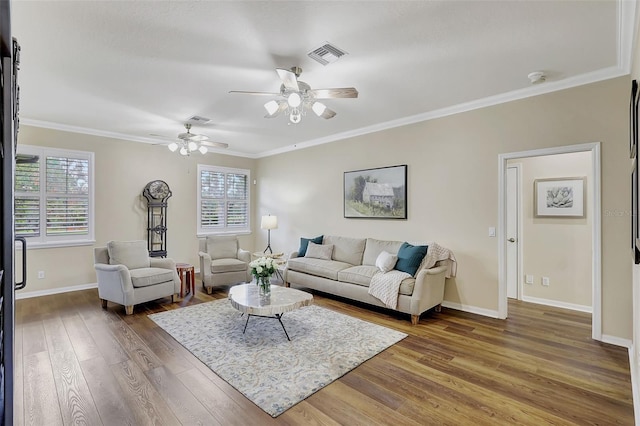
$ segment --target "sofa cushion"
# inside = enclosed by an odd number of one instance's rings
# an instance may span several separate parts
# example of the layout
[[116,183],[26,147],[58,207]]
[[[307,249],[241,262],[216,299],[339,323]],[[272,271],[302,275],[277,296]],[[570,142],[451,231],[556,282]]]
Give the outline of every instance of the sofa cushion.
[[312,242],[316,244],[322,244],[323,240],[323,235],[313,238],[303,238],[305,237],[300,238],[300,246],[298,250],[298,256],[303,258],[306,254],[307,247],[309,242]]
[[237,237],[235,236],[207,236],[206,243],[208,253],[212,259],[237,258],[239,245]]
[[411,296],[413,292],[415,285],[415,278],[411,277],[407,278],[405,278],[401,283],[399,290],[399,294]]
[[131,281],[134,288],[145,287],[163,283],[172,281],[174,277],[173,270],[158,268],[147,267],[145,268],[139,268],[130,270]]
[[223,259],[212,259],[211,264],[211,272],[216,273],[235,272],[246,271],[248,268],[248,264],[238,259],[225,258]]
[[332,244],[334,247],[332,259],[353,265],[361,265],[362,260],[365,247],[366,239],[353,238],[333,236],[325,236],[323,240],[323,244]]
[[305,257],[321,259],[328,260],[332,260],[332,255],[334,247],[333,245],[326,245],[316,244],[310,241],[308,245]]
[[395,268],[394,267],[396,263],[398,258],[396,254],[391,254],[386,251],[382,251],[376,260],[375,265],[381,272],[388,272]]
[[367,238],[366,243],[362,264],[365,265],[375,265],[377,257],[379,256],[381,252],[386,251],[390,253],[396,255],[402,243],[401,241],[389,241]]
[[143,240],[136,241],[109,241],[107,244],[107,248],[109,256],[109,263],[113,265],[118,264],[125,265],[128,269],[147,268],[150,266],[149,254],[147,250],[147,243]]
[[415,275],[419,267],[427,252],[428,246],[414,246],[406,242],[404,242],[398,251],[398,260],[394,269],[405,272],[415,277]]
[[338,280],[338,272],[349,267],[353,266],[353,265],[333,260],[327,260],[305,257],[301,258],[292,258],[287,261],[287,269],[290,270],[309,274],[334,280]]
[[369,287],[372,276],[379,271],[377,267],[369,265],[358,265],[343,270],[338,273],[338,280],[345,283],[354,284]]

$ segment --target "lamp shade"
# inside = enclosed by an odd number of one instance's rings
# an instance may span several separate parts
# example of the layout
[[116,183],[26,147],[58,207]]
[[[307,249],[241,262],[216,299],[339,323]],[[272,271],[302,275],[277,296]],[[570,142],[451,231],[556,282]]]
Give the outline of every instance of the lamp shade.
[[262,216],[261,225],[261,229],[277,229],[278,225],[277,218],[277,216],[267,215],[269,216]]

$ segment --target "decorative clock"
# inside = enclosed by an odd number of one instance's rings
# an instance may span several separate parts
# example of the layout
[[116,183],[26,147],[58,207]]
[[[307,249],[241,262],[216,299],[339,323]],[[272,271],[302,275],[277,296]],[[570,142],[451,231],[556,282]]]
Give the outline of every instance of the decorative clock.
[[147,199],[148,219],[147,234],[149,257],[167,257],[166,239],[167,227],[167,200],[171,197],[172,193],[167,183],[161,180],[153,180],[146,185],[143,191],[143,196]]

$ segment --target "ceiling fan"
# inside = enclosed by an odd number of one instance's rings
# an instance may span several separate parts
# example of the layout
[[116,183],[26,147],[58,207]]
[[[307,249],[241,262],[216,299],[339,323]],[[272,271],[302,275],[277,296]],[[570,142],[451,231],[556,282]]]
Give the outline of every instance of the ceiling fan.
[[322,103],[316,100],[321,99],[350,98],[358,98],[358,92],[354,87],[344,88],[312,89],[308,84],[298,79],[303,70],[299,67],[293,67],[289,70],[279,68],[275,69],[282,82],[279,93],[242,91],[229,91],[232,93],[255,95],[278,96],[278,99],[267,102],[264,106],[267,112],[266,118],[273,118],[283,113],[288,114],[290,122],[296,124],[300,122],[303,115],[310,109],[318,116],[327,119],[333,118],[337,113]]
[[187,156],[193,152],[198,150],[201,154],[205,154],[209,151],[207,147],[221,148],[222,149],[228,148],[228,144],[220,142],[216,142],[208,141],[209,137],[201,134],[195,134],[190,132],[192,124],[188,123],[184,123],[186,132],[178,134],[178,141],[173,141],[167,145],[170,151],[174,152],[177,151],[182,155]]

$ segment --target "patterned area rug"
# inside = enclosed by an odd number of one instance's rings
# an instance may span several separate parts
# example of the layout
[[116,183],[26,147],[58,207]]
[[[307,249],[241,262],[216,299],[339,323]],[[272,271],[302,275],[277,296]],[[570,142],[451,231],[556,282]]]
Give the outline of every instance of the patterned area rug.
[[246,320],[226,299],[150,315],[149,317],[218,375],[274,418],[359,365],[407,336],[403,333],[357,319],[316,306],[309,306],[284,314],[282,320],[291,339],[289,342],[279,322],[272,318],[251,317],[245,334],[242,333]]

